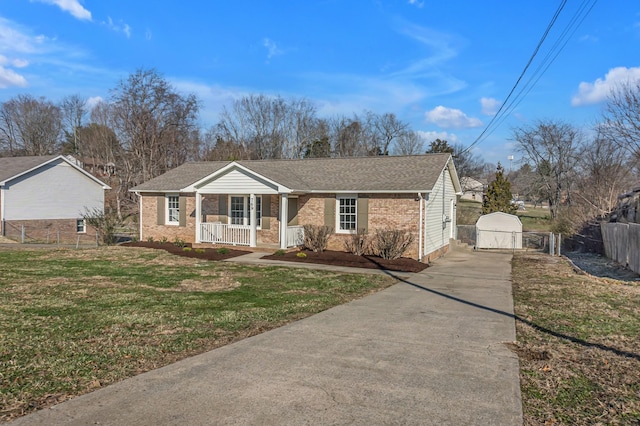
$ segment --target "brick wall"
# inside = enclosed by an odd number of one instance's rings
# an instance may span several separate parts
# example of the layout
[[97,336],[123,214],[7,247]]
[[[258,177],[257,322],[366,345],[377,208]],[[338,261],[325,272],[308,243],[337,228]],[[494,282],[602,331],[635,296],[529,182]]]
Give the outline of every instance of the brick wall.
[[[142,194],[142,239],[145,240],[152,238],[157,241],[165,238],[169,241],[173,241],[177,238],[190,243],[195,242],[195,232],[196,220],[195,216],[196,204],[196,199],[194,193],[186,196],[187,217],[186,226],[182,227],[177,225],[168,225],[164,224],[160,225],[157,222],[157,206],[158,194]],[[277,244],[279,240],[279,223],[278,219],[279,211],[279,197],[275,195],[271,195],[271,213],[269,229],[257,230],[257,242],[264,244]],[[216,193],[211,195],[203,195],[202,200],[202,211],[203,219],[207,222],[217,222],[220,220],[219,215],[219,197]]]
[[85,233],[77,233],[77,219],[49,219],[47,220],[15,220],[5,221],[4,226],[5,236],[17,241],[22,241],[22,230],[24,226],[25,243],[74,244],[78,243],[83,244],[95,244],[96,240],[96,230],[87,225]]
[[[374,235],[376,230],[398,229],[414,234],[414,240],[404,256],[414,258],[418,258],[419,203],[412,194],[365,194],[368,198],[368,231],[370,235]],[[334,194],[313,194],[299,197],[298,202],[299,211],[298,215],[300,224],[324,225],[325,198],[335,199]],[[336,234],[329,239],[328,249],[343,251],[345,239],[350,238],[349,234]]]
[[[368,200],[368,230],[370,235],[374,234],[377,229],[399,229],[413,234],[415,239],[405,254],[406,257],[418,258],[419,203],[412,194],[367,194]],[[170,241],[179,238],[187,242],[195,242],[195,196],[191,195],[186,197],[187,213],[187,221],[186,226],[182,227],[174,225],[157,225],[157,194],[142,194],[142,238],[146,240],[151,236],[155,241],[165,237]],[[334,194],[312,194],[298,196],[298,224],[324,225],[325,198],[336,199]],[[271,195],[271,212],[269,229],[258,230],[257,237],[259,244],[277,244],[279,240],[279,196]],[[215,222],[219,221],[218,212],[218,195],[203,196],[202,214],[206,221]],[[334,234],[330,239],[328,248],[332,250],[344,250],[344,240],[349,238],[349,234]],[[427,255],[424,260],[430,260],[440,255],[441,249],[436,253]]]

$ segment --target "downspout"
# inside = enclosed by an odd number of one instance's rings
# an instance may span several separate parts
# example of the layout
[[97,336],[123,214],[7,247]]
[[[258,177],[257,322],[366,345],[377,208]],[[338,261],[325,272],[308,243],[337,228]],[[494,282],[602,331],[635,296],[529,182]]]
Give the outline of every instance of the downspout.
[[445,204],[446,198],[445,194],[446,190],[446,172],[449,166],[445,166],[443,170],[442,179],[442,222],[441,247],[445,247],[445,241],[446,221],[446,213]]
[[423,251],[423,199],[422,195],[419,191],[418,193],[419,211],[419,234],[418,261],[422,261]]
[[0,225],[1,229],[0,230],[0,234],[1,236],[5,236],[5,217],[4,213],[5,205],[4,200],[5,196],[5,192],[4,187],[0,187]]
[[143,212],[142,205],[142,197],[140,193],[139,192],[135,192],[135,193],[138,197],[139,211],[139,241],[143,241],[143,235],[142,231],[143,227],[142,210]]

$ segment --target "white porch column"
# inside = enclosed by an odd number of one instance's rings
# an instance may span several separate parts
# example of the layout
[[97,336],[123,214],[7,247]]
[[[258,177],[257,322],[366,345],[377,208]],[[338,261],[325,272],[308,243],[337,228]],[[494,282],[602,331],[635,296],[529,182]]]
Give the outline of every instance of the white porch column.
[[202,194],[196,191],[196,197],[195,201],[196,205],[196,209],[195,214],[196,218],[195,241],[195,243],[201,243],[201,233],[202,211]]
[[256,220],[257,222],[256,207],[256,198],[255,194],[250,194],[249,205],[250,203],[250,247],[257,247],[257,225]]
[[288,215],[288,196],[285,192],[280,197],[280,249],[287,249],[287,237]]

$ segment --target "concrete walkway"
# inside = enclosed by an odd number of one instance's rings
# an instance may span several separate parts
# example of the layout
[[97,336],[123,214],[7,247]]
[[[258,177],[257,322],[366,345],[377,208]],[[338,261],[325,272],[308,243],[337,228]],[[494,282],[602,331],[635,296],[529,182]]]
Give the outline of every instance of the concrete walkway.
[[408,278],[381,292],[285,326],[127,380],[16,420],[14,425],[246,425],[320,425],[333,424],[382,425],[521,425],[522,421],[517,358],[503,343],[516,340],[512,307],[510,254],[481,253],[455,250],[420,274],[400,274]]

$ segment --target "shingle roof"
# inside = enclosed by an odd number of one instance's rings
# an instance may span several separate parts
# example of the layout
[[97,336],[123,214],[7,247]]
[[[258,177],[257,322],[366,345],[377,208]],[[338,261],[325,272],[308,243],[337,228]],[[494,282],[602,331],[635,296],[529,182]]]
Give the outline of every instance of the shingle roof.
[[[431,154],[411,156],[388,156],[345,158],[326,158],[295,160],[268,160],[236,161],[242,166],[260,175],[295,191],[306,192],[341,192],[352,191],[356,192],[379,191],[400,192],[427,191],[432,189],[450,159],[450,154]],[[232,162],[194,162],[185,164],[158,177],[133,188],[132,191],[179,191],[225,167]]]
[[57,157],[57,155],[51,155],[47,156],[35,156],[13,157],[4,157],[0,158],[0,182],[3,182],[7,180],[23,173],[36,167]]

